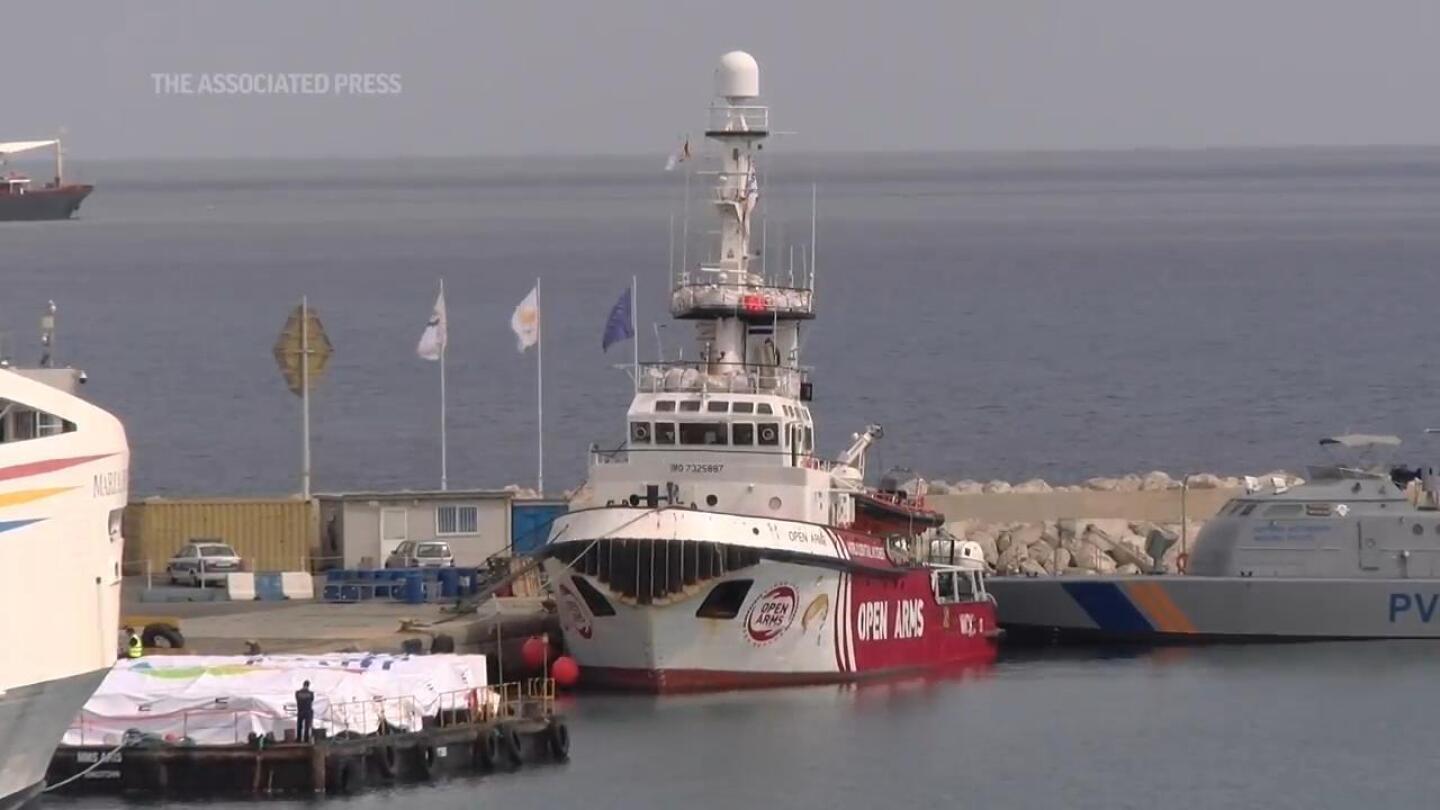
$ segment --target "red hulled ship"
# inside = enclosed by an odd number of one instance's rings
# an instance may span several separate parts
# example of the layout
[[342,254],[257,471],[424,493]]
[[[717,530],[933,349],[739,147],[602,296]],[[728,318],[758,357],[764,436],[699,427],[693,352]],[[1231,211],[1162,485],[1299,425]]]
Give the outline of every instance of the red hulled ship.
[[635,365],[635,396],[627,416],[627,442],[614,452],[592,452],[586,494],[552,525],[544,565],[559,607],[567,647],[580,664],[584,685],[660,692],[828,682],[971,666],[993,660],[998,635],[993,602],[985,590],[983,557],[975,544],[954,544],[959,554],[941,564],[928,559],[931,534],[945,519],[924,504],[923,482],[865,486],[865,453],[882,431],[872,424],[836,461],[816,457],[810,372],[799,364],[801,326],[813,318],[814,256],[800,272],[769,273],[751,246],[751,223],[757,221],[760,192],[757,158],[769,130],[768,108],[758,104],[758,65],[738,50],[722,57],[706,135],[713,149],[715,186],[710,198],[720,223],[710,257],[675,273],[671,315],[696,326],[699,360]]
[[0,142],[0,167],[4,167],[11,155],[53,146],[55,151],[55,176],[52,182],[36,187],[29,176],[4,168],[0,168],[0,221],[41,220],[67,219],[73,216],[84,200],[93,190],[93,186],[65,182],[63,174],[63,150],[59,139],[26,141]]

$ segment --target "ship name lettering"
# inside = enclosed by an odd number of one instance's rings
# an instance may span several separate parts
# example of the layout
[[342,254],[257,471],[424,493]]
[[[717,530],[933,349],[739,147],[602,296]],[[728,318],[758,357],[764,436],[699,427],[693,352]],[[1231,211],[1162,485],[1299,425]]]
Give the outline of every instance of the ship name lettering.
[[789,540],[793,542],[825,545],[825,539],[819,532],[808,532],[804,530],[793,529],[788,532]]
[[126,470],[115,470],[110,472],[99,473],[93,476],[92,497],[104,497],[119,494],[125,491],[127,482]]
[[857,619],[857,634],[860,640],[865,641],[885,640],[887,632],[887,604],[881,600],[874,602],[864,602],[859,605]]
[[917,638],[923,635],[924,626],[923,603],[921,599],[900,600],[896,614],[894,638],[899,639]]
[[1392,593],[1389,597],[1389,622],[1394,624],[1401,615],[1414,611],[1418,616],[1421,622],[1428,624],[1436,615],[1437,606],[1440,606],[1440,594],[1400,593]]

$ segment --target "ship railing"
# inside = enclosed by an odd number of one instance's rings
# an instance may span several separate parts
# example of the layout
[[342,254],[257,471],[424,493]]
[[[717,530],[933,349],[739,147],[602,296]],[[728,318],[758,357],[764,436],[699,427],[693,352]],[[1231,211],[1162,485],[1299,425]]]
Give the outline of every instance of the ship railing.
[[800,398],[802,385],[808,378],[809,368],[722,361],[674,361],[642,364],[636,380],[636,391],[642,393],[759,394],[772,394],[794,398]]
[[707,124],[707,133],[743,133],[747,132],[764,133],[769,131],[768,107],[763,105],[746,105],[714,104],[709,109]]
[[713,280],[692,280],[682,277],[671,295],[671,314],[681,316],[696,310],[723,310],[753,316],[797,314],[808,315],[813,313],[813,289],[790,286],[751,275],[755,280],[740,284],[721,284]]

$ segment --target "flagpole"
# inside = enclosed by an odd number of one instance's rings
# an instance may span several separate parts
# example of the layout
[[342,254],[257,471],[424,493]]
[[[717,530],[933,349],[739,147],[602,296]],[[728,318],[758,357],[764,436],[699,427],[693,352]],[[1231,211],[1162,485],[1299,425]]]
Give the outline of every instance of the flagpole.
[[310,409],[309,367],[310,363],[308,325],[308,297],[302,295],[301,310],[301,350],[302,426],[302,499],[309,502],[311,489]]
[[544,497],[543,449],[543,319],[540,314],[541,310],[540,280],[537,276],[536,287],[537,341],[537,487],[539,495]]
[[[446,381],[446,346],[448,339],[448,334],[441,340],[440,349],[440,429],[441,451],[441,491],[448,490],[448,457]],[[440,299],[444,301],[444,280],[440,278]]]
[[637,387],[639,382],[639,343],[637,309],[638,275],[632,275],[631,302],[631,330],[633,334],[632,339],[634,378]]

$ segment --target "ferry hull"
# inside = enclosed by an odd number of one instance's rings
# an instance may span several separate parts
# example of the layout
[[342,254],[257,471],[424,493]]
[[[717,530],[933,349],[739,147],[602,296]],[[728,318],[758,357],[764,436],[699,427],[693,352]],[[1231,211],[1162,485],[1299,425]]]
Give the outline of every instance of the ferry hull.
[[[713,526],[722,515],[690,513],[679,515],[681,539],[628,541],[600,552],[622,559],[607,575],[597,569],[593,557],[553,557],[546,562],[569,652],[580,665],[582,686],[660,693],[828,683],[987,664],[995,658],[997,630],[993,604],[989,601],[937,602],[928,569],[869,569],[842,558],[847,549],[880,548],[877,542],[815,526],[806,527],[839,550],[832,559],[782,561],[768,557],[784,550],[683,539],[684,521],[701,519]],[[629,583],[619,584],[621,571],[639,568],[641,585],[658,584],[671,572],[678,587],[657,599],[635,598]],[[603,537],[603,532],[585,532],[586,516],[573,514],[556,520],[556,534],[568,537]],[[691,577],[687,554],[714,553],[729,563]],[[740,521],[777,524],[774,536],[788,536],[790,522],[736,518]],[[736,525],[736,537],[773,534],[747,525]],[[660,543],[655,546],[626,547],[630,543]]]
[[1101,641],[1155,643],[1178,643],[1212,641],[1282,641],[1368,639],[1440,639],[1440,581],[1412,579],[1301,579],[1250,577],[1125,577],[991,578],[986,585],[999,601],[999,623],[1012,638],[1045,641]]
[[0,221],[22,221],[59,220],[71,218],[85,199],[94,190],[92,185],[66,185],[58,188],[39,189],[22,194],[0,194]]
[[11,689],[0,696],[0,809],[20,806],[40,791],[54,748],[78,711],[104,678],[107,669]]

